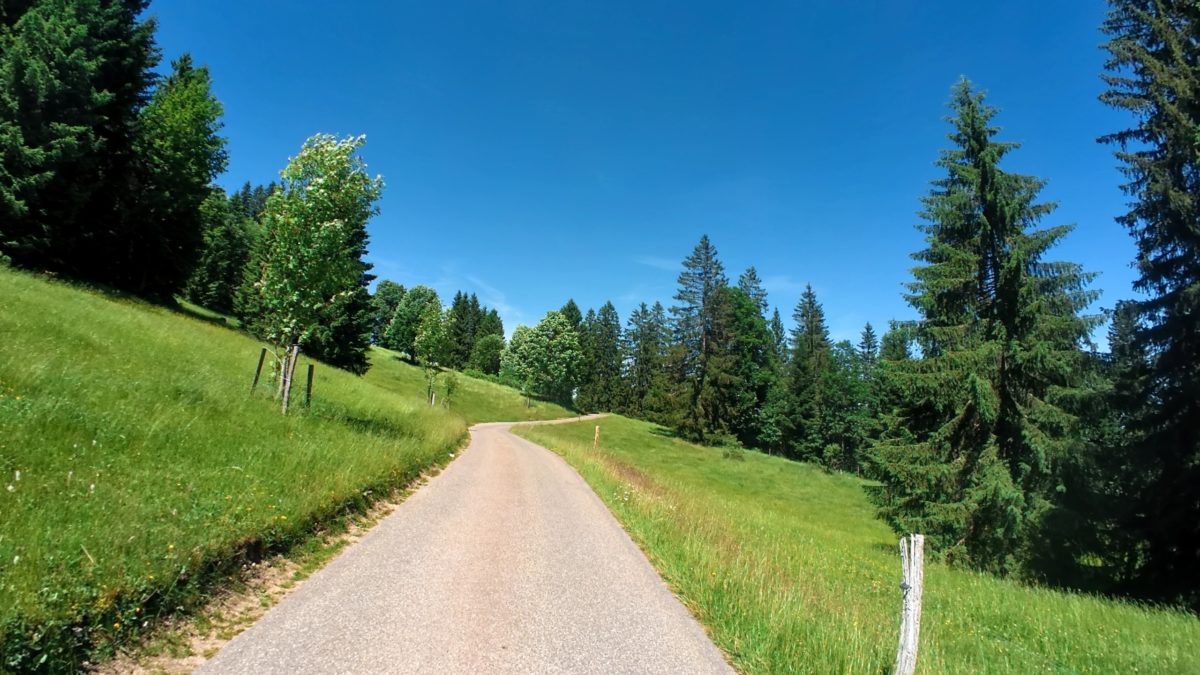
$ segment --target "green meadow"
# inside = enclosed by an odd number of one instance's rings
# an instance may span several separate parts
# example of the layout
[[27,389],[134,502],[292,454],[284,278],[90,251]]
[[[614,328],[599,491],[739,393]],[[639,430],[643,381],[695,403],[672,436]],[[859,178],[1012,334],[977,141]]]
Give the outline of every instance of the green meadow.
[[568,410],[539,404],[529,407],[516,391],[460,376],[459,392],[448,408],[425,405],[423,372],[380,351],[373,354],[375,367],[365,379],[317,363],[311,408],[302,406],[304,359],[299,365],[292,415],[282,417],[267,371],[254,394],[249,388],[261,343],[226,326],[225,318],[186,307],[174,310],[107,295],[5,269],[0,272],[0,670],[71,670],[138,636],[155,616],[185,610],[203,601],[206,589],[253,558],[288,548],[410,482],[427,469],[446,463],[465,441],[468,422],[492,419],[528,419],[568,415]]
[[[593,487],[739,670],[750,673],[890,673],[896,650],[900,604],[900,565],[895,535],[874,515],[860,478],[753,452],[735,453],[681,442],[656,425],[617,417],[600,420],[600,452],[592,451],[594,423],[518,428],[518,433],[563,455]],[[927,562],[918,672],[930,673],[1200,673],[1200,619],[1188,613],[1027,586]]]

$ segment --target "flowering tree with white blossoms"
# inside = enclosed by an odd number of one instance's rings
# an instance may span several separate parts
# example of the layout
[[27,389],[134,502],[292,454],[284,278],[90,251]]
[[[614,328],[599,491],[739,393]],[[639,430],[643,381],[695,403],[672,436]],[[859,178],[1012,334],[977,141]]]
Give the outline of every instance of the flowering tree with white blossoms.
[[268,339],[282,351],[276,353],[281,375],[279,391],[286,414],[295,356],[300,345],[316,330],[329,307],[359,290],[369,265],[362,260],[366,239],[366,222],[378,212],[377,202],[383,190],[382,177],[371,177],[357,152],[366,140],[364,136],[342,139],[327,135],[309,137],[298,154],[281,173],[283,187],[268,199],[263,215],[265,243],[261,277],[256,285],[262,304],[261,325]]

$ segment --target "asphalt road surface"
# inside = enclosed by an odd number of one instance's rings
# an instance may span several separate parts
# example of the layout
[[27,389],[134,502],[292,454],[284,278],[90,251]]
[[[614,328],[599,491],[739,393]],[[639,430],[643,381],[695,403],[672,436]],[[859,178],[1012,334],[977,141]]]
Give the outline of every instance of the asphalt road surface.
[[619,673],[732,673],[723,657],[591,489],[560,457],[509,432],[509,423],[474,426],[469,448],[360,540],[300,586],[197,671],[201,673]]

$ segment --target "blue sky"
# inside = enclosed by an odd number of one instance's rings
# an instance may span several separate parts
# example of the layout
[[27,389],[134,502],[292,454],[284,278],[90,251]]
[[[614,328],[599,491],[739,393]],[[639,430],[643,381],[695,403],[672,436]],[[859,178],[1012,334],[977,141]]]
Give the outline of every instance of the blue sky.
[[371,259],[380,278],[433,285],[446,299],[460,288],[499,308],[509,330],[574,297],[585,310],[612,299],[624,320],[639,301],[670,303],[681,261],[705,232],[712,238],[731,278],[754,264],[786,320],[806,281],[815,287],[835,338],[855,338],[864,323],[914,316],[900,295],[922,237],[913,227],[947,131],[945,103],[958,76],[968,75],[1000,109],[1001,139],[1023,142],[1005,167],[1049,179],[1043,196],[1060,207],[1044,224],[1076,223],[1077,229],[1053,255],[1100,273],[1101,308],[1131,295],[1133,242],[1113,219],[1126,204],[1110,149],[1095,142],[1097,136],[1128,125],[1129,118],[1100,104],[1104,2],[1098,0],[974,2],[948,1],[735,3],[675,2],[452,2],[428,3],[219,0],[196,2],[157,0],[149,10],[159,21],[158,39],[167,60],[186,51],[210,67],[223,105],[231,160],[223,185],[270,181],[313,132],[368,136],[363,157],[387,182],[381,214],[370,223]]

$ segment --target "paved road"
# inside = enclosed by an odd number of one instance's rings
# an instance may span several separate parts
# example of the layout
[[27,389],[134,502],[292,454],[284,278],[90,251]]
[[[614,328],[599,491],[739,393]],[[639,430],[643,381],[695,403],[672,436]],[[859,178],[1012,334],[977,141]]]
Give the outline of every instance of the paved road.
[[531,673],[732,673],[719,652],[586,483],[556,454],[509,433],[508,423],[474,426],[470,448],[360,540],[304,583],[201,668],[200,673]]

